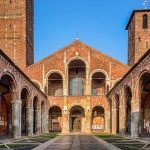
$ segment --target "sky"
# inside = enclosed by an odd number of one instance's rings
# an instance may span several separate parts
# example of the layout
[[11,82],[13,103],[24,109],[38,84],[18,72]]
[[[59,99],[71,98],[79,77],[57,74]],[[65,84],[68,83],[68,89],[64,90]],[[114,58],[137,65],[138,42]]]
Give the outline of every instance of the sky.
[[74,41],[75,41],[77,33],[79,33],[79,39],[83,42],[92,47],[114,58],[115,58],[124,63],[127,63],[127,57],[128,43],[127,39],[128,35],[125,29],[131,14],[134,9],[143,9],[143,0],[34,0],[34,44],[35,62],[53,53],[59,49],[69,44]]

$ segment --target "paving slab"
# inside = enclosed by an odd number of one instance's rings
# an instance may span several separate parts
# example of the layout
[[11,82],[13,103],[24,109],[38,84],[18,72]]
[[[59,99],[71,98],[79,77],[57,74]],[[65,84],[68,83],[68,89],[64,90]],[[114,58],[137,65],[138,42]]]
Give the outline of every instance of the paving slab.
[[[50,140],[50,141],[43,144],[33,149],[34,150],[110,150],[110,148],[109,149],[105,143],[105,145],[100,141],[102,140],[98,140],[93,137],[95,136],[89,135],[62,135],[58,137],[53,140],[54,141]],[[110,144],[108,145],[110,146]]]

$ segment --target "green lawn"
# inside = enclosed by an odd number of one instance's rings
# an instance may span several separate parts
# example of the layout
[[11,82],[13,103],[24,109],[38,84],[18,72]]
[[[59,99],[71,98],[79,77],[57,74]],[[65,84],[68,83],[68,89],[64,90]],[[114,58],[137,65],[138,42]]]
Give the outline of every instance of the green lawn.
[[[14,150],[21,149],[27,147],[31,147],[33,148],[39,146],[39,145],[48,141],[57,136],[58,136],[58,133],[54,133],[54,132],[52,133],[42,134],[37,136],[29,137],[27,137],[23,139],[17,140],[11,143],[8,143],[7,146],[12,149]],[[0,147],[0,149],[6,148],[5,145],[1,144]]]
[[93,134],[96,136],[111,144],[112,144],[119,148],[123,150],[137,150],[141,149],[146,146],[146,144],[141,142],[134,139],[127,138],[117,135],[110,134],[104,133],[100,133],[102,134]]

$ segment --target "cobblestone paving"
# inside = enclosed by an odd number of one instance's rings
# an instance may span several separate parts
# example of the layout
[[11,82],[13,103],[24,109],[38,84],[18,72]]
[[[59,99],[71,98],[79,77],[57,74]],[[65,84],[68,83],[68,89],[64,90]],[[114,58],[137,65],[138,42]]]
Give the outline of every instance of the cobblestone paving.
[[91,136],[92,135],[70,135],[68,136],[63,136],[47,147],[45,150],[109,150],[105,147]]

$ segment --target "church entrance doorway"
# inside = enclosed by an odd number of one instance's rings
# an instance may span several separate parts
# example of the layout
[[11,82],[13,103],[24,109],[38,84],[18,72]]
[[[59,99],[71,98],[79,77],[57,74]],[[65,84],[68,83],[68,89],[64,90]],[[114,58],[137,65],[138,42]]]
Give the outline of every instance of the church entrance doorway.
[[82,132],[83,126],[84,111],[84,109],[82,107],[78,106],[73,106],[75,107],[71,108],[70,113],[70,131],[73,132]]

